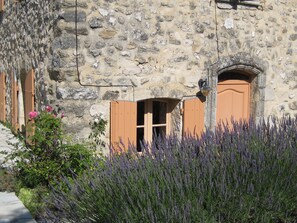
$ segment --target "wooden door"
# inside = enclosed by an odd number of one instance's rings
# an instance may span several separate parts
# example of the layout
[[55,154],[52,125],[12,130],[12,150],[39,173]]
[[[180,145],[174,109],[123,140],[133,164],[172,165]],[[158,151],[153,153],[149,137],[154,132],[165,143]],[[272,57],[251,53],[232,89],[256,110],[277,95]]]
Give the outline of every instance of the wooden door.
[[1,73],[0,76],[0,121],[5,122],[6,116],[6,107],[5,109],[6,103],[6,85],[5,81],[6,83],[5,73]]
[[217,110],[216,119],[217,123],[222,122],[230,123],[231,119],[238,121],[242,119],[247,120],[249,119],[250,111],[250,83],[246,81],[242,80],[226,80],[219,83],[217,87]]

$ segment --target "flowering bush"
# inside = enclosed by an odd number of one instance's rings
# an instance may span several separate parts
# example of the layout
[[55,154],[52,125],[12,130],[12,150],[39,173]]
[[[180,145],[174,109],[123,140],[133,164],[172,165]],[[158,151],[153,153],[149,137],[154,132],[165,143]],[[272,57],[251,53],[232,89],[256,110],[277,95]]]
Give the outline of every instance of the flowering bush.
[[67,192],[59,190],[52,191],[50,205],[47,211],[46,222],[127,222],[131,223],[146,222],[237,222],[246,223],[255,222],[259,223],[276,222],[296,222],[297,216],[297,119],[286,118],[282,120],[276,120],[258,125],[252,122],[248,123],[235,123],[231,129],[220,125],[215,133],[206,130],[199,141],[190,137],[182,140],[172,137],[165,139],[160,138],[151,145],[144,145],[144,151],[137,159],[124,153],[114,157],[107,161],[104,168],[97,168],[71,183],[65,177],[64,182],[71,188]]
[[67,142],[62,126],[62,119],[65,115],[60,108],[54,109],[50,106],[46,106],[45,110],[38,113],[34,111],[30,112],[29,115],[30,119],[34,121],[31,126],[34,130],[25,144],[16,148],[16,150],[7,157],[10,159],[17,159],[15,171],[17,172],[18,178],[23,186],[33,188],[39,185],[49,186],[49,184],[59,180],[62,175],[69,177],[74,174],[81,174],[92,161],[94,152],[82,144]]
[[53,108],[51,106],[47,105],[46,108],[47,113],[48,112],[52,112],[53,110]]
[[38,115],[39,114],[35,111],[31,111],[30,113],[29,111],[29,119],[31,120],[37,117]]

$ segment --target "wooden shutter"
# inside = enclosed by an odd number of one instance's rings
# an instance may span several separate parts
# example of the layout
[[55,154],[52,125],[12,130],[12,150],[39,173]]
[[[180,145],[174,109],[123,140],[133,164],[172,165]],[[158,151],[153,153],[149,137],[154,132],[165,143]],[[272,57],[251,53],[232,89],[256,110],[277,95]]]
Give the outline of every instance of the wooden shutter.
[[34,120],[29,120],[29,114],[30,112],[35,110],[34,102],[35,102],[34,98],[35,92],[34,78],[35,78],[34,70],[32,68],[27,74],[25,80],[24,89],[25,95],[24,100],[25,98],[24,108],[25,106],[25,112],[26,132],[26,139],[28,143],[31,143],[30,138],[34,133],[34,128],[32,124],[33,124]]
[[34,103],[34,96],[35,92],[34,83],[34,70],[32,69],[33,70],[29,71],[27,75],[26,74],[24,90],[25,94],[25,118],[26,124],[28,123],[29,119],[29,112],[34,111],[35,108]]
[[189,99],[184,101],[183,110],[183,136],[190,136],[199,137],[203,131],[204,129],[204,104],[199,98],[195,98],[193,99]]
[[112,101],[111,103],[110,122],[111,120],[110,127],[110,133],[111,145],[113,149],[119,152],[127,150],[130,145],[136,146],[136,129],[137,109],[137,105],[135,102],[125,101]]
[[5,122],[6,116],[6,107],[5,109],[6,103],[6,82],[5,84],[6,79],[5,77],[5,73],[1,73],[0,76],[0,121]]
[[4,0],[0,0],[0,12],[3,12],[4,10]]
[[19,128],[18,117],[18,86],[17,82],[14,77],[14,74],[12,74],[12,106],[12,111],[11,115],[12,119],[12,126],[16,132]]

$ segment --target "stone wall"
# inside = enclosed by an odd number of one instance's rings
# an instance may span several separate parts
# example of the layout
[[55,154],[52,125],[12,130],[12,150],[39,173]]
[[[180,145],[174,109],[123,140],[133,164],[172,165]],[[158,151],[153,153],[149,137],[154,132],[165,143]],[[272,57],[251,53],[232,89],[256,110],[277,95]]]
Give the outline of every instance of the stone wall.
[[53,97],[65,106],[68,114],[67,123],[71,130],[81,135],[87,134],[88,122],[101,114],[107,119],[109,118],[109,100],[139,100],[149,98],[164,97],[181,99],[197,93],[198,89],[197,83],[200,78],[208,78],[213,90],[212,94],[207,98],[207,109],[206,125],[210,126],[214,119],[215,112],[217,75],[226,67],[238,69],[258,75],[255,85],[254,114],[259,117],[271,115],[297,114],[296,94],[297,76],[297,62],[294,56],[297,51],[297,1],[277,0],[260,2],[260,7],[244,5],[234,6],[207,0],[194,1],[168,0],[83,0],[77,1],[77,8],[74,0],[63,0],[57,25],[58,31],[53,46],[54,50],[53,61],[56,72],[56,86]]
[[[85,138],[90,132],[89,123],[99,116],[109,119],[109,100],[129,100],[134,101],[151,98],[171,98],[180,100],[195,95],[198,91],[198,79],[207,78],[213,90],[206,100],[205,125],[212,128],[215,122],[216,102],[216,84],[220,73],[234,70],[255,76],[252,86],[253,92],[252,114],[258,118],[271,115],[297,114],[296,91],[297,81],[297,62],[295,58],[297,51],[297,5],[295,0],[256,1],[260,6],[243,5],[232,5],[225,3],[216,4],[214,0],[185,1],[175,0],[61,0],[57,9],[56,1],[32,0],[14,4],[8,2],[0,30],[0,51],[1,70],[8,71],[13,70],[17,73],[21,68],[26,69],[33,66],[37,71],[37,87],[40,93],[36,96],[37,102],[56,104],[64,107],[66,116],[65,121],[68,131]],[[178,116],[178,112],[174,112],[174,116]]]
[[[36,102],[37,108],[47,102],[46,91],[48,76],[48,70],[51,65],[51,45],[56,18],[57,18],[56,1],[48,0],[34,0],[17,2],[13,0],[6,0],[5,3],[4,10],[1,14],[0,31],[0,71],[6,73],[7,77],[7,92],[6,96],[7,102],[7,121],[11,122],[11,79],[13,74],[18,79],[20,90],[20,92],[22,87],[21,85],[20,76],[25,74],[33,68],[34,68],[36,77]],[[24,104],[20,98],[20,107]],[[20,114],[20,118],[24,119],[24,114]],[[22,108],[21,108],[21,113],[23,112]]]

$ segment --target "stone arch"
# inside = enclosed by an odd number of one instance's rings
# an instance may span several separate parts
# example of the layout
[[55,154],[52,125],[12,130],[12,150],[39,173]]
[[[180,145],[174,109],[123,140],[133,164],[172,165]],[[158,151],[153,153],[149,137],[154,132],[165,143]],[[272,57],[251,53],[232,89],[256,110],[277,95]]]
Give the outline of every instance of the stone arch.
[[216,123],[216,116],[217,94],[217,89],[218,79],[219,75],[228,72],[240,73],[251,77],[251,117],[255,118],[256,123],[264,117],[264,102],[265,98],[266,76],[266,63],[258,58],[254,58],[246,54],[241,53],[231,57],[222,58],[217,62],[208,66],[208,77],[209,84],[212,89],[211,93],[208,97],[206,105],[206,113],[205,122],[208,128],[214,130]]

